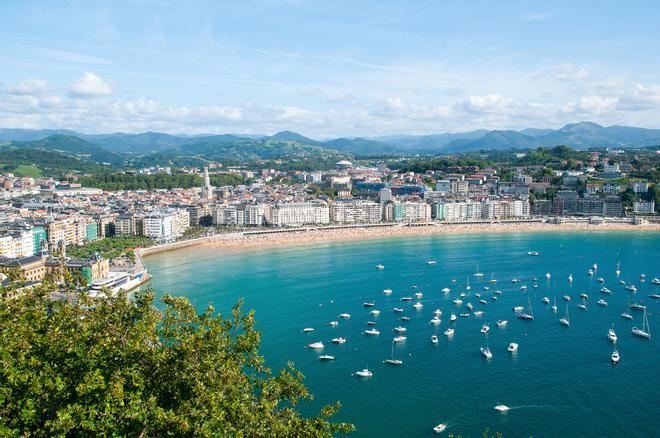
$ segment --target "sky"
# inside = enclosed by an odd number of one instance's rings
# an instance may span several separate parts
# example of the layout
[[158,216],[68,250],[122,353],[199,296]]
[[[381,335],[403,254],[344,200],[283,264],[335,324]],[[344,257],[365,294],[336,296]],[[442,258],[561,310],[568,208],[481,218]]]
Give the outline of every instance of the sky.
[[158,131],[184,134],[227,133],[271,134],[288,129],[315,138],[425,134],[485,129],[557,128],[578,121],[660,128],[660,2],[638,0],[618,1],[452,0],[364,1],[300,0],[182,1],[0,1],[0,128],[71,129],[89,133]]

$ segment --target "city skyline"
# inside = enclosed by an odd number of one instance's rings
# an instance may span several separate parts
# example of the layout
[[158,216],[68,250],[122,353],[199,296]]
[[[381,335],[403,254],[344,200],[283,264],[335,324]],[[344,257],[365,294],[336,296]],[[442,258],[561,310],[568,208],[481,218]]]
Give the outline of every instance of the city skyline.
[[660,87],[656,75],[660,60],[653,52],[660,33],[652,24],[658,5],[638,1],[638,8],[612,3],[584,2],[580,4],[513,1],[495,5],[484,2],[467,5],[456,2],[397,3],[349,2],[259,1],[237,4],[199,2],[189,5],[116,2],[92,9],[75,1],[52,9],[34,4],[4,4],[0,9],[7,22],[0,32],[2,79],[0,83],[0,126],[4,128],[60,128],[92,133],[102,132],[233,133],[271,134],[286,129],[316,138],[452,132],[479,129],[559,128],[566,123],[587,120],[606,125],[621,124],[654,128],[660,112]]

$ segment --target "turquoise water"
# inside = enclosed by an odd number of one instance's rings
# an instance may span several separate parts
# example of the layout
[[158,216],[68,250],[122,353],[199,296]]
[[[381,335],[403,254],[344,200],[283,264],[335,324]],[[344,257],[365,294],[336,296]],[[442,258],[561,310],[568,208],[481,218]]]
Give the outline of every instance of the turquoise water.
[[[201,310],[210,302],[225,312],[242,296],[247,308],[254,308],[263,337],[262,350],[272,368],[281,368],[291,359],[306,376],[306,383],[317,399],[301,407],[305,413],[315,413],[321,405],[339,400],[344,405],[338,419],[355,423],[359,431],[352,436],[426,436],[438,422],[449,422],[448,431],[479,437],[486,428],[512,436],[656,436],[660,427],[660,303],[647,297],[660,291],[650,280],[660,274],[660,233],[570,233],[562,234],[482,234],[419,237],[317,245],[309,247],[227,253],[217,249],[195,248],[148,257],[146,262],[158,292],[168,291],[187,296]],[[630,294],[619,284],[615,273],[617,260],[621,260],[621,279],[636,283],[639,291],[629,299],[648,304],[652,341],[632,336],[631,326],[641,326],[642,314],[633,310],[634,322],[620,318]],[[451,312],[467,312],[451,302],[463,288],[469,275],[472,288],[471,302],[486,313],[482,317],[458,318],[453,339],[443,336]],[[405,325],[407,341],[395,347],[395,355],[405,363],[400,368],[382,363],[391,354],[392,327]],[[616,327],[621,363],[612,367],[609,358],[614,346],[605,337],[612,323]],[[516,320],[512,306],[527,305],[530,297],[535,321]],[[423,293],[424,309],[417,311],[400,297],[414,295],[413,284]],[[573,296],[569,305],[571,328],[565,328],[557,322],[564,312],[563,294]],[[380,336],[362,335],[367,320],[376,321]],[[552,300],[556,293],[559,310],[556,315],[540,300],[546,295]],[[373,300],[382,314],[374,318],[361,303]],[[587,311],[577,309],[580,291],[590,294]],[[444,310],[439,327],[428,324],[436,307]],[[369,380],[351,375],[367,365],[375,375]],[[401,306],[412,320],[401,322],[391,308]],[[303,347],[312,342],[323,341],[326,349],[320,353]],[[494,357],[485,361],[478,349],[489,345]],[[614,295],[599,294],[601,275]],[[513,409],[503,415],[492,408],[500,402]],[[521,345],[515,356],[505,350],[511,341]],[[319,354],[335,354],[335,362],[320,362]],[[332,345],[332,337],[347,337],[346,345]],[[595,262],[600,267],[592,278],[585,271]],[[491,332],[484,336],[479,330],[484,322],[490,322]],[[510,321],[504,330],[494,326],[498,318]],[[495,289],[503,291],[496,302],[489,299]],[[483,306],[473,295],[478,292],[489,302]],[[353,315],[348,321],[335,317],[344,311]],[[539,289],[532,289],[531,277],[538,277]],[[484,278],[473,278],[477,263]],[[608,308],[595,304],[601,298],[608,300]],[[440,340],[433,346],[429,337],[435,333]],[[386,287],[395,291],[390,297],[381,293]],[[314,333],[301,333],[304,327],[315,327]],[[337,328],[327,326],[332,319],[340,321]],[[493,272],[499,283],[487,284]],[[539,251],[539,257],[527,256],[529,250]],[[575,277],[572,286],[566,281],[570,272]],[[426,265],[428,258],[437,259],[437,265]],[[382,272],[374,268],[379,262],[386,266]],[[530,285],[527,292],[520,291],[520,284]],[[640,283],[640,273],[648,275],[645,283]],[[510,282],[514,276],[522,280],[517,285]],[[448,295],[441,292],[443,287],[452,288]]]

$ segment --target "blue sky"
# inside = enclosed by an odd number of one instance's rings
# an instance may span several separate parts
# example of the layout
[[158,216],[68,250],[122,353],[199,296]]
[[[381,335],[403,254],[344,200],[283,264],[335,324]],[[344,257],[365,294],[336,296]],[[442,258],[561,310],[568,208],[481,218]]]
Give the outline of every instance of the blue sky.
[[660,3],[653,1],[383,1],[309,1],[230,1],[0,2],[0,128],[66,128],[89,132],[138,132],[153,130],[174,133],[273,133],[287,128],[317,138],[344,136],[375,136],[401,133],[422,134],[479,129],[518,129],[528,127],[557,127],[580,120],[660,128],[660,25]]

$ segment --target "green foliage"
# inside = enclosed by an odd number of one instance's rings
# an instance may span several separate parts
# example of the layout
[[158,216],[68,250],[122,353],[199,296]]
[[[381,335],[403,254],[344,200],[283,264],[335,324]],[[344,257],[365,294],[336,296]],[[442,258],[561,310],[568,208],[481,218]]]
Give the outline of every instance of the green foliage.
[[137,294],[134,301],[129,301],[124,293],[116,297],[92,299],[84,295],[75,300],[51,300],[46,288],[37,288],[16,299],[0,299],[0,433],[4,436],[195,436],[262,437],[329,436],[354,429],[351,425],[331,422],[327,419],[338,410],[338,405],[324,407],[317,418],[304,418],[294,409],[299,400],[312,398],[302,382],[303,376],[292,365],[276,374],[264,366],[264,359],[259,353],[260,333],[255,330],[254,312],[242,313],[239,302],[226,318],[211,307],[199,315],[185,298],[164,297],[162,312],[154,308],[154,293],[150,289]]
[[477,166],[481,168],[487,167],[490,163],[482,159],[470,156],[462,156],[457,158],[447,157],[413,160],[405,160],[398,163],[393,163],[389,164],[389,168],[397,169],[401,172],[408,172],[423,173],[429,170],[439,170],[443,171],[450,167],[456,167]]
[[207,230],[205,227],[201,226],[197,225],[199,226],[192,226],[187,229],[184,231],[182,236],[185,238],[192,238],[199,237],[204,234]]
[[40,149],[6,149],[0,149],[0,156],[3,164],[0,167],[0,171],[5,172],[12,172],[19,168],[22,168],[35,166],[43,172],[46,176],[59,177],[71,173],[102,173],[110,171],[110,167],[98,164],[85,160],[67,155],[60,152],[40,150]]
[[77,246],[73,245],[67,246],[67,255],[76,258],[86,258],[91,256],[98,252],[105,258],[112,259],[125,254],[132,258],[129,254],[132,251],[127,251],[139,247],[146,247],[152,245],[153,241],[147,237],[139,236],[123,237],[117,236],[113,236],[90,242],[82,246]]
[[[121,190],[141,190],[164,189],[185,188],[198,187],[202,185],[203,181],[201,176],[193,174],[181,173],[177,173],[170,175],[163,173],[151,175],[116,174],[96,175],[82,177],[78,180],[83,186],[100,188],[106,190],[112,191]],[[212,184],[217,186],[224,185],[237,185],[243,183],[244,179],[240,175],[232,174],[223,174],[221,175],[212,175],[211,180]]]
[[322,188],[316,184],[312,184],[308,186],[308,188],[309,192],[314,195],[320,195],[322,194],[327,196],[333,199],[337,197],[338,191],[337,189],[330,187],[326,187]]
[[517,160],[514,164],[525,165],[544,165],[558,168],[562,166],[562,162],[566,161],[567,165],[562,167],[575,170],[577,161],[587,161],[591,158],[588,152],[575,150],[568,146],[561,145],[550,148],[538,148],[532,151],[527,152],[525,156]]
[[28,177],[37,178],[43,175],[42,170],[37,167],[32,165],[18,164],[6,164],[0,163],[0,172],[5,172],[12,173],[18,177]]

